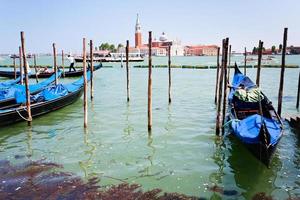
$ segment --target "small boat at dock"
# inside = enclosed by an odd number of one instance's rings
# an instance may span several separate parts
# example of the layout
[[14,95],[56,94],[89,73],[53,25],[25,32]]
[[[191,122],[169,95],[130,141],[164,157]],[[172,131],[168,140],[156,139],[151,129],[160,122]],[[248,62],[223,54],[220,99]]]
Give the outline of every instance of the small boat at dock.
[[269,166],[274,151],[283,134],[283,124],[272,104],[272,103],[251,80],[250,78],[242,74],[235,64],[235,71],[229,96],[229,117],[231,124],[231,130],[233,135],[241,141],[244,146],[259,160],[266,165]]
[[[94,53],[93,61],[96,62],[125,62],[126,60],[126,54],[124,53],[110,53],[103,55],[105,54],[96,54]],[[138,53],[129,53],[128,56],[128,61],[131,62],[143,62],[144,60],[144,58],[142,54]],[[82,56],[76,56],[75,59],[76,62],[83,62],[83,60]],[[87,57],[87,61],[90,61],[90,59],[91,58]]]

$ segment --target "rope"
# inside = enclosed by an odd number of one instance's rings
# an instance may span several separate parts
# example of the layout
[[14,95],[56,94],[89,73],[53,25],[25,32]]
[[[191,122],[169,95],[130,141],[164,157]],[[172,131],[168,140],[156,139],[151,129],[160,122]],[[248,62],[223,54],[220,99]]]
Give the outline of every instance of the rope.
[[232,119],[228,121],[221,127],[225,127],[233,121],[239,122],[241,120],[236,119]]
[[[22,116],[18,109],[16,109],[16,111],[23,120],[28,121],[32,121],[30,120],[29,120]],[[27,108],[23,107],[23,110],[26,111],[26,109]]]

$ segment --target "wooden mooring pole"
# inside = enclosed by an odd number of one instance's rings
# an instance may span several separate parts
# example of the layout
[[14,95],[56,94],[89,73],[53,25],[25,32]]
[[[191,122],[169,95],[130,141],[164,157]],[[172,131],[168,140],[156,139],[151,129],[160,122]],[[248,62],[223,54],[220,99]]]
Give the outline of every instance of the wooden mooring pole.
[[168,101],[170,105],[171,101],[171,45],[169,45],[168,48],[168,77],[169,75],[168,79],[169,77],[168,93]]
[[55,84],[56,86],[58,82],[57,79],[57,69],[56,54],[56,45],[57,44],[53,43],[53,52],[54,64],[53,68],[54,66],[55,80]]
[[28,73],[28,69],[29,67],[26,60],[25,44],[25,40],[24,33],[25,32],[21,31],[21,44],[22,50],[23,62],[25,77],[25,81],[26,99],[26,103],[28,119],[27,120],[29,126],[31,126],[32,118],[31,113],[30,96],[29,86]]
[[36,82],[38,83],[39,82],[38,77],[38,73],[36,61],[36,54],[32,55],[34,56],[34,64],[35,72]]
[[281,68],[280,81],[279,89],[278,100],[278,114],[281,118],[282,106],[283,89],[284,84],[284,80],[285,64],[285,56],[286,52],[287,40],[288,28],[285,28],[284,31],[283,41],[282,58]]
[[300,73],[299,71],[298,85],[298,90],[297,97],[296,108],[299,109],[299,105],[300,93]]
[[148,57],[148,70],[149,68],[148,75],[148,131],[151,131],[152,129],[152,31],[149,31],[148,48],[149,46]]
[[20,70],[19,68],[20,72],[20,76],[21,80],[20,79],[20,84],[23,85],[23,71],[22,56],[22,49],[20,45],[19,48],[19,60],[20,64],[19,62],[20,66]]
[[127,102],[129,102],[130,98],[130,82],[129,67],[129,40],[127,40],[126,43],[126,78],[127,94]]
[[247,59],[247,51],[245,46],[244,60],[244,75],[246,75]]
[[[227,68],[228,51],[229,39],[230,38],[226,38],[225,42],[224,51],[224,64],[223,68],[224,72],[224,89],[223,104],[223,108],[222,121],[223,126],[226,120],[226,116],[227,100],[227,95],[228,85]],[[225,128],[226,127],[222,126],[222,134],[224,134]]]
[[229,50],[228,61],[228,65],[227,69],[228,71],[227,76],[229,80],[230,77],[230,73],[231,59],[231,45],[229,45]]
[[217,61],[216,76],[216,80],[215,95],[215,104],[217,104],[218,94],[219,79],[220,65],[219,61],[220,53],[220,47],[218,47],[217,52]]
[[260,85],[260,77],[261,67],[262,53],[263,45],[263,41],[259,40],[258,53],[258,60],[257,69],[256,84],[259,88]]
[[87,128],[87,113],[88,115],[87,110],[87,78],[86,61],[86,38],[83,38],[83,68],[84,84],[84,128]]
[[94,66],[93,53],[93,42],[94,41],[90,40],[90,65],[91,75],[90,90],[90,94],[91,96],[90,97],[92,101],[94,97],[94,93],[93,80]]
[[64,63],[64,51],[62,49],[62,66],[63,74],[62,74],[64,78],[65,76]]
[[218,90],[217,109],[216,127],[216,135],[218,135],[219,137],[220,133],[221,120],[221,110],[222,96],[223,90],[222,92],[223,83],[224,69],[223,71],[224,59],[224,53],[225,39],[223,39],[222,44],[222,62],[220,70],[221,70],[220,73],[218,84],[219,84]]
[[14,72],[14,78],[15,80],[17,76],[16,71],[16,58],[14,56],[13,60]]

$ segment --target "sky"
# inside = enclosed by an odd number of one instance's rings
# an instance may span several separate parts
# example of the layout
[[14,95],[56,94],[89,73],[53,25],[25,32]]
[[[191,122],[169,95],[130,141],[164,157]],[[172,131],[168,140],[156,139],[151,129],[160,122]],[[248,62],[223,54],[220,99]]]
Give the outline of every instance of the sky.
[[284,27],[288,27],[288,45],[300,46],[300,0],[191,0],[153,0],[149,1],[139,0],[0,0],[0,53],[17,53],[20,42],[20,30],[25,32],[26,51],[33,53],[45,53],[52,52],[52,43],[55,42],[58,49],[63,49],[67,52],[78,53],[82,52],[82,38],[93,39],[95,46],[105,42],[116,44],[123,43],[128,39],[133,46],[136,16],[138,12],[142,28],[143,42],[147,43],[148,31],[153,31],[153,38],[158,38],[164,31],[170,39],[180,39],[183,45],[214,44],[220,46],[223,38],[228,37],[233,50],[241,52],[246,46],[249,50],[258,45],[258,40],[263,40],[266,48],[282,43]]

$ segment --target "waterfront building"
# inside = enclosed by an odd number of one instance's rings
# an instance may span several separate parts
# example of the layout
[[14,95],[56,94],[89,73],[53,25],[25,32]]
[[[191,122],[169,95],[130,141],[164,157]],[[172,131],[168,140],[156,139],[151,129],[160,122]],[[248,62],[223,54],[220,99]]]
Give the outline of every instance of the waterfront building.
[[196,45],[194,46],[185,46],[184,53],[185,56],[215,56],[217,55],[217,51],[218,47],[217,45]]

